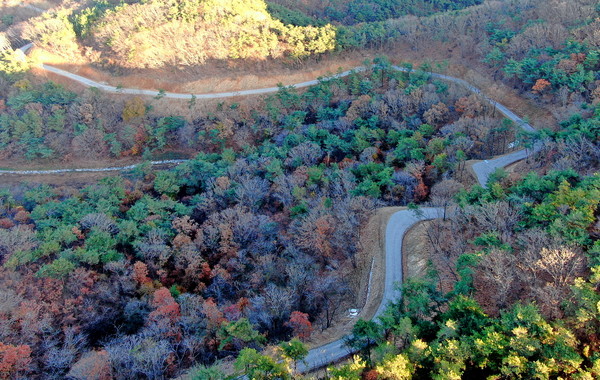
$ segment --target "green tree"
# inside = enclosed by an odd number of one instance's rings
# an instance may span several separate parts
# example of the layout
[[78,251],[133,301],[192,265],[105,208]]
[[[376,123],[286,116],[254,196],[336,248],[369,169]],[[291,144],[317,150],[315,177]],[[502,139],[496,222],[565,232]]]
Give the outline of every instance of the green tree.
[[224,380],[227,378],[224,372],[219,369],[216,365],[208,367],[201,365],[198,366],[194,367],[190,370],[189,375],[192,380]]
[[178,183],[178,179],[176,173],[172,171],[161,171],[156,174],[154,185],[155,190],[162,194],[169,195],[167,196],[174,197],[179,191],[180,187]]
[[275,360],[267,356],[259,354],[255,349],[248,348],[244,348],[240,353],[234,364],[234,368],[239,372],[246,375],[253,380],[287,380],[292,378],[286,369],[285,364],[276,362]]
[[294,338],[288,342],[284,342],[279,345],[282,350],[282,354],[286,360],[293,362],[293,367],[295,373],[297,370],[297,362],[305,359],[308,354],[308,350],[305,344],[301,342],[298,338]]
[[367,365],[372,366],[371,352],[374,347],[383,340],[383,333],[382,326],[373,321],[367,321],[359,319],[354,326],[352,330],[352,334],[345,342],[348,346],[360,351],[362,356],[366,361]]
[[265,337],[255,330],[247,318],[242,318],[237,321],[223,324],[217,334],[220,341],[219,350],[224,349],[227,345],[232,344],[235,346],[246,345],[252,342],[257,343],[262,343],[265,341]]
[[69,275],[75,268],[75,264],[68,260],[64,258],[58,258],[52,262],[41,267],[39,271],[37,272],[37,276],[42,277],[48,277],[58,279],[62,279]]

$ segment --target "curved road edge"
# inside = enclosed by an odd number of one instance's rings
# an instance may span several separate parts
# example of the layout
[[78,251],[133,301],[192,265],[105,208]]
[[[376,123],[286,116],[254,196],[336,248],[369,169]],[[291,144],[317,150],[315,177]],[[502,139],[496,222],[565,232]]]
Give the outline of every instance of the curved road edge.
[[[407,230],[416,223],[421,221],[440,217],[441,209],[437,208],[420,208],[421,214],[417,215],[414,211],[406,210],[398,211],[392,215],[386,227],[386,260],[385,264],[386,269],[384,295],[374,318],[382,314],[389,302],[399,298],[401,294],[395,285],[402,282],[402,241]],[[71,79],[90,87],[96,87],[104,91],[125,94],[155,96],[160,95],[168,98],[189,99],[193,98],[210,99],[264,94],[279,91],[278,87],[232,92],[205,94],[188,94],[164,92],[126,88],[118,88],[97,82],[81,76],[47,65],[42,65],[42,69]],[[344,339],[341,339],[311,350],[303,363],[299,363],[298,369],[302,372],[313,370],[319,368],[348,356],[353,351],[344,346]],[[495,170],[526,158],[529,153],[525,150],[520,150],[506,155],[474,164],[473,169],[480,184],[485,186],[489,177]],[[460,85],[481,96],[499,111],[527,132],[536,131],[533,127],[506,107],[483,94],[479,89],[461,79],[434,73],[429,73],[433,77],[452,82]],[[69,172],[87,172],[116,171],[133,169],[141,164],[122,167],[87,169],[68,169],[27,171],[7,170],[0,171],[0,174],[49,174]],[[362,66],[335,75],[316,80],[299,83],[290,86],[297,88],[307,87],[318,84],[320,80],[328,80],[347,76],[354,72],[364,71],[368,68]],[[152,165],[171,163],[180,163],[188,160],[151,161]],[[407,68],[392,66],[392,69],[403,72],[411,72]],[[23,53],[32,45],[26,46],[22,49]],[[535,146],[533,151],[538,150]]]
[[[412,210],[403,210],[395,212],[390,218],[386,227],[385,240],[386,240],[385,251],[385,276],[384,293],[380,304],[373,318],[374,319],[380,316],[385,310],[389,303],[399,298],[400,294],[398,287],[402,282],[403,278],[402,267],[402,244],[405,233],[415,224],[422,221],[434,219],[441,217],[444,209],[440,208],[429,207],[427,208],[421,208],[416,212]],[[298,363],[298,369],[301,373],[317,369],[340,359],[352,353],[353,350],[345,346],[343,338],[309,351],[304,363]]]
[[[280,87],[274,87],[234,92],[203,94],[189,94],[165,92],[127,88],[119,88],[99,83],[87,78],[47,65],[42,65],[43,69],[76,81],[88,87],[95,87],[107,92],[135,95],[162,96],[172,98],[189,99],[193,97],[205,99],[212,99],[242,96],[258,95],[277,92]],[[532,126],[503,105],[485,95],[477,88],[462,79],[435,73],[429,73],[432,77],[456,83],[479,95],[509,119],[516,123],[520,128],[527,132],[534,132],[535,130]],[[120,171],[132,169],[142,164],[136,164],[122,167],[62,169],[52,170],[0,170],[0,175],[5,174],[26,175],[53,174],[71,172],[99,172]],[[325,81],[344,77],[353,73],[367,70],[365,66],[360,66],[332,76],[290,85],[290,87],[298,88],[309,87],[317,84],[321,81]],[[473,166],[480,184],[485,185],[489,176],[497,167],[488,165],[488,160]],[[506,166],[511,159],[518,157],[513,163],[528,156],[525,149],[497,158],[505,163],[501,166]],[[177,164],[187,160],[168,160],[164,161],[151,161],[150,165]],[[397,66],[390,66],[394,70],[402,72],[410,72],[410,69]],[[25,53],[33,44],[27,44],[20,49]]]
[[[440,218],[443,214],[443,208],[435,207],[418,208],[418,212],[411,210],[396,211],[390,218],[386,227],[385,240],[385,281],[383,298],[373,318],[374,319],[382,315],[389,303],[400,298],[401,292],[398,287],[403,282],[402,245],[404,236],[409,229],[418,222]],[[355,352],[346,345],[343,338],[310,350],[304,362],[298,364],[298,371],[306,372],[320,368],[337,361]],[[527,157],[527,153],[525,149],[490,160],[483,161],[472,166],[480,185],[485,186],[489,177],[496,169],[504,167],[519,161]]]

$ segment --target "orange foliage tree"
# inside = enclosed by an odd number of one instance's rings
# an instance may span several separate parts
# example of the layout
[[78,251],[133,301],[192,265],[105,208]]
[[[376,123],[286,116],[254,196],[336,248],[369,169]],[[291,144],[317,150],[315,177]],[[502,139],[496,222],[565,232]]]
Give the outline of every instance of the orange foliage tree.
[[313,330],[312,325],[308,318],[310,316],[306,313],[304,313],[297,311],[292,311],[289,321],[284,324],[292,329],[294,335],[301,339],[305,340],[309,338]]
[[168,289],[164,287],[162,287],[153,294],[152,306],[156,309],[150,313],[149,320],[162,330],[166,336],[175,338],[175,340],[179,340],[181,334],[177,323],[181,317],[179,304],[175,300]]
[[538,94],[543,92],[550,87],[551,83],[548,80],[544,79],[538,79],[532,88],[532,92],[537,93],[539,93]]

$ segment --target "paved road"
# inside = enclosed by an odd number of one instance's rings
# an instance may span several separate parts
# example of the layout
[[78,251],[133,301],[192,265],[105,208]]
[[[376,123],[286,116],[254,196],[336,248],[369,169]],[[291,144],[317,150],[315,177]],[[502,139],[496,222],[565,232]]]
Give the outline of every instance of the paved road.
[[[386,228],[386,268],[385,283],[383,299],[374,317],[378,317],[382,313],[389,302],[399,298],[400,294],[395,285],[402,282],[402,242],[405,232],[418,221],[437,218],[441,216],[442,210],[438,208],[421,208],[421,216],[410,210],[400,211],[392,215]],[[200,99],[211,99],[272,93],[278,91],[277,87],[231,92],[204,94],[191,94],[164,92],[129,88],[118,88],[105,84],[47,65],[42,65],[42,69],[68,78],[90,87],[96,87],[107,92],[137,95],[155,96],[160,95],[168,98],[187,99],[194,97]],[[343,338],[315,349],[310,350],[305,362],[299,364],[298,369],[303,372],[318,368],[341,359],[352,352],[345,346]],[[472,166],[480,185],[485,186],[491,173],[498,168],[504,167],[525,158],[528,154],[524,149],[490,160],[486,160]],[[441,74],[431,73],[432,77],[452,82],[463,86],[473,92],[480,95],[499,111],[525,131],[534,132],[534,128],[506,107],[483,94],[480,90],[462,79],[456,78]],[[89,169],[65,169],[41,171],[0,171],[0,174],[51,174],[65,172],[90,172],[128,170],[138,165],[132,165],[125,167],[117,167]],[[321,80],[344,77],[354,72],[365,71],[366,67],[358,67]],[[318,84],[318,79],[291,85],[296,88],[306,87]],[[158,161],[151,164],[178,163],[186,160],[173,160],[171,161]],[[392,66],[393,70],[408,72],[408,69],[396,66]],[[29,44],[21,48],[24,53],[32,46]]]
[[[259,95],[277,92],[280,87],[273,87],[229,92],[196,94],[186,93],[164,92],[153,90],[117,87],[95,81],[91,79],[48,65],[42,63],[41,68],[47,71],[70,79],[88,87],[95,87],[103,91],[111,93],[145,96],[161,96],[166,98],[183,99],[216,99],[242,96]],[[528,132],[536,132],[533,127],[505,106],[483,94],[482,91],[462,79],[435,73],[429,73],[432,77],[455,83],[460,85],[479,95],[493,106],[500,112],[515,123],[524,130]],[[328,80],[345,77],[353,73],[365,71],[367,68],[362,65],[353,69],[349,70],[330,76],[321,78],[321,80]],[[319,83],[318,79],[289,85],[294,88],[303,88],[313,86]],[[408,72],[412,70],[403,67],[395,66],[390,67],[395,71]],[[31,42],[19,49],[26,53],[32,46]]]
[[[443,208],[421,208],[418,216],[413,210],[404,210],[394,213],[390,218],[386,227],[386,260],[385,265],[386,269],[385,280],[384,293],[381,304],[375,314],[374,319],[382,314],[389,303],[399,298],[400,294],[397,288],[397,284],[402,284],[402,243],[404,235],[414,224],[420,221],[438,218],[442,216]],[[299,363],[298,370],[304,372],[324,366],[352,353],[352,350],[345,346],[343,340],[338,340],[321,347],[310,350],[306,360],[306,364]]]
[[[443,208],[420,208],[420,216],[411,210],[398,211],[392,215],[386,227],[385,242],[386,268],[384,292],[382,301],[374,317],[380,316],[390,302],[398,299],[401,295],[395,284],[402,284],[402,242],[405,234],[416,222],[440,218],[443,214]],[[354,352],[344,345],[343,338],[318,348],[310,350],[305,362],[298,365],[298,370],[304,372],[322,367],[330,363],[335,362]],[[473,165],[479,184],[485,186],[489,175],[498,168],[504,167],[527,157],[525,151],[521,150],[495,159],[484,162],[479,166]]]
[[[87,87],[95,87],[105,92],[119,94],[123,94],[143,96],[160,96],[165,98],[184,99],[216,99],[242,96],[259,95],[278,92],[279,87],[273,87],[257,89],[230,92],[197,94],[187,93],[164,92],[153,90],[117,87],[95,81],[85,77],[48,65],[42,64],[41,68],[46,71],[65,77],[82,84]],[[347,71],[324,78],[325,79],[331,79],[344,77],[349,75],[353,72],[364,71],[365,67],[360,67]],[[303,88],[313,86],[319,83],[318,79],[290,85],[295,88]]]
[[[119,88],[98,82],[49,65],[41,65],[44,70],[69,78],[86,86],[98,88],[106,92],[132,95],[163,96],[168,98],[187,99],[194,97],[198,99],[214,99],[241,96],[257,95],[271,93],[278,91],[279,87],[274,87],[233,92],[198,94],[190,94],[166,92],[162,93],[158,91],[129,88]],[[461,79],[431,72],[432,77],[456,83],[463,86],[471,91],[480,95],[499,111],[527,132],[536,131],[533,127],[503,105],[486,96],[476,87]],[[51,170],[24,171],[10,170],[0,170],[0,174],[54,174],[62,172],[93,172],[130,170],[133,166],[113,167],[98,169],[87,169],[83,168],[75,169]],[[496,168],[493,163],[482,162],[473,166],[480,183],[485,185],[489,176]],[[526,157],[526,151],[519,151],[497,159],[505,166]],[[323,78],[320,80],[328,80],[347,76],[354,72],[358,72],[366,70],[362,65],[353,69],[328,77]],[[296,88],[308,87],[318,84],[318,79],[290,85]],[[34,45],[30,43],[20,48],[24,54]],[[392,66],[394,70],[405,72],[410,71],[404,67]],[[162,164],[167,162],[152,162],[153,165]]]
[[[72,173],[78,173],[85,172],[89,173],[94,172],[102,172],[123,171],[132,170],[146,163],[139,163],[125,166],[97,168],[68,168],[44,170],[0,170],[0,175],[42,175],[49,174]],[[169,160],[153,161],[147,162],[153,166],[160,165],[179,164],[190,160],[184,159],[179,159],[177,160]]]
[[[390,302],[399,298],[401,294],[395,285],[402,283],[402,241],[407,230],[419,221],[433,219],[441,217],[444,209],[438,208],[421,208],[421,215],[416,215],[413,211],[405,210],[394,213],[391,217],[386,228],[386,269],[384,295],[381,303],[374,317],[380,316]],[[310,351],[304,363],[297,367],[302,372],[322,367],[338,360],[352,353],[352,350],[345,346],[342,339],[314,349]],[[525,150],[521,150],[492,159],[483,161],[472,166],[480,185],[485,187],[490,176],[496,169],[504,167],[526,158],[529,153]],[[506,107],[490,98],[482,94],[480,90],[461,79],[439,74],[431,73],[433,77],[457,83],[480,95],[506,117],[514,122],[526,132],[535,132],[534,128]],[[394,69],[401,71],[408,71],[404,68],[394,66]],[[534,151],[538,150],[539,146],[535,146]]]

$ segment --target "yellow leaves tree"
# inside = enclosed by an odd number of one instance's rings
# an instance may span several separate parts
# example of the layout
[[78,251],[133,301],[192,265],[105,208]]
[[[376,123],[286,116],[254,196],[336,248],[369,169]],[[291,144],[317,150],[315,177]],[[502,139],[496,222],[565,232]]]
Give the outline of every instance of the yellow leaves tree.
[[72,24],[68,21],[69,11],[59,11],[55,13],[44,13],[42,16],[32,19],[25,28],[24,37],[35,42],[37,46],[41,47],[64,57],[72,58],[79,48],[76,39],[76,35]]
[[158,68],[166,66],[190,66],[202,64],[208,60],[226,60],[233,59],[256,60],[275,59],[289,56],[299,59],[316,54],[320,54],[335,49],[336,39],[336,28],[330,24],[322,27],[285,25],[280,21],[275,19],[268,13],[265,0],[203,0],[193,4],[173,7],[171,2],[153,1],[123,5],[114,11],[108,12],[92,31],[90,42],[96,50],[102,52],[101,59],[126,67],[139,68]]
[[139,118],[145,116],[146,110],[146,105],[140,97],[134,97],[126,101],[125,105],[122,112],[122,117],[123,121],[128,122],[134,119]]
[[411,379],[414,368],[407,356],[405,354],[401,354],[397,355],[390,359],[385,361],[380,365],[376,367],[376,370],[383,378],[391,380],[402,380]]

